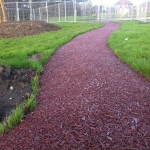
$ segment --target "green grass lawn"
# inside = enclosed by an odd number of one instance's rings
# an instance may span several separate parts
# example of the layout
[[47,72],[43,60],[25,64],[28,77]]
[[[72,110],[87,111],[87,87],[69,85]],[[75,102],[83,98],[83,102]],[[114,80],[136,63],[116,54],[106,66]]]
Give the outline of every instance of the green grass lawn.
[[[33,36],[24,37],[11,39],[0,39],[0,64],[7,66],[10,66],[14,68],[30,68],[35,70],[39,72],[42,72],[43,68],[43,64],[47,62],[47,61],[50,57],[55,51],[58,48],[72,39],[76,36],[83,33],[88,31],[91,30],[102,27],[102,23],[98,22],[91,22],[73,23],[69,22],[71,23],[56,23],[56,25],[60,26],[62,29],[58,31],[53,32],[49,32],[43,33],[39,35]],[[37,53],[43,53],[44,57],[39,61],[33,61],[28,59],[28,57]]]
[[[139,24],[139,22],[137,21],[121,21],[117,23],[119,23],[122,25],[121,28],[112,34],[110,38],[109,39],[108,44],[110,47],[119,58],[124,62],[125,62],[135,70],[141,73],[145,76],[150,79],[150,24]],[[128,40],[124,40],[127,38],[128,38]]]

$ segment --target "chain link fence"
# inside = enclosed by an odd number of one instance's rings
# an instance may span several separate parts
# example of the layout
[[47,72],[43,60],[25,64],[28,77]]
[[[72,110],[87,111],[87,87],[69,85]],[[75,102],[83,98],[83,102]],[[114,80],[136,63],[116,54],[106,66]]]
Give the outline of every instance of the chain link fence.
[[4,4],[8,21],[14,21],[35,20],[39,20],[49,22],[67,22],[72,21],[70,22],[81,21],[95,21],[114,20],[138,20],[146,22],[150,20],[150,0],[145,0],[145,2],[138,6],[130,5],[127,4],[123,6],[115,4],[113,6],[109,7],[106,6],[101,3],[98,5],[92,6],[92,2],[78,2],[77,4],[76,0],[72,0],[74,1],[68,1],[53,3],[48,3],[47,1],[35,2],[30,2],[32,1],[26,2],[5,2]]

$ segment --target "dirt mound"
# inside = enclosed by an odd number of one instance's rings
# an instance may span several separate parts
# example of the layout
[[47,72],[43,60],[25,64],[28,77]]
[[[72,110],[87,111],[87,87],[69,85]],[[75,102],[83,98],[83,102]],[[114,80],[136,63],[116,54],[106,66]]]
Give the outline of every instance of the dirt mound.
[[21,37],[33,35],[37,35],[44,32],[48,32],[60,30],[61,28],[54,25],[50,23],[48,23],[41,21],[20,21],[16,22],[5,22],[0,24],[0,38],[10,38]]

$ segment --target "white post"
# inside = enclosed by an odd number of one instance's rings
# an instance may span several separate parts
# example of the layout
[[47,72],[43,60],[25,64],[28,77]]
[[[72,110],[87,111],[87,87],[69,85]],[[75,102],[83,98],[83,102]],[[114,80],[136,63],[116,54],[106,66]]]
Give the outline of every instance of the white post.
[[85,12],[84,16],[86,17],[86,1],[85,4]]
[[19,13],[18,2],[16,2],[16,9],[17,15],[16,18],[18,22],[19,20]]
[[97,11],[97,19],[99,22],[99,15],[100,5],[96,5],[98,6]]
[[147,14],[148,1],[146,0],[145,1],[146,5],[145,12],[145,21],[143,22],[146,22]]
[[130,13],[129,4],[128,7],[128,19],[130,17]]
[[30,13],[30,20],[32,20],[32,0],[29,1]]
[[65,9],[65,23],[66,21],[66,0],[64,1]]
[[35,21],[35,10],[33,8],[33,13],[34,19]]
[[46,3],[46,11],[47,17],[46,21],[48,22],[48,11],[47,0]]
[[102,23],[103,15],[103,4],[102,0],[101,1],[101,10],[102,12],[101,17],[101,21]]
[[41,15],[40,6],[39,9],[39,18],[41,21]]
[[133,6],[132,4],[131,11],[131,21],[133,18]]
[[116,4],[115,7],[115,18],[117,18],[117,13]]
[[136,17],[138,21],[139,13],[139,6],[137,6],[137,10],[136,14],[137,12]]
[[58,9],[59,21],[60,23],[60,5],[58,3]]
[[101,18],[102,18],[101,21],[103,18],[103,3],[102,6],[102,11]]
[[74,0],[74,22],[76,22],[76,12],[77,14],[76,7],[76,0]]

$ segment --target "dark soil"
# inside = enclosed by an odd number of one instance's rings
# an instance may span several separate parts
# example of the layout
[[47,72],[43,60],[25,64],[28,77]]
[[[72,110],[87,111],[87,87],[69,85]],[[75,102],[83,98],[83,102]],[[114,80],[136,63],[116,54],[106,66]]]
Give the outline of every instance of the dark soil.
[[150,82],[145,78],[134,71],[128,66],[120,61],[109,48],[107,44],[108,37],[116,30],[119,28],[119,25],[111,22],[109,23],[105,23],[105,27],[78,36],[68,43],[60,48],[55,53],[44,67],[45,72],[41,75],[39,86],[39,94],[37,98],[38,104],[34,111],[27,116],[19,125],[13,128],[11,132],[0,136],[0,149],[15,149],[52,150],[100,150],[104,149],[113,150],[149,150],[150,148]]
[[35,71],[28,69],[14,69],[10,67],[7,67],[0,65],[0,122],[4,120],[4,118],[10,114],[12,110],[16,108],[16,105],[18,105],[22,103],[27,99],[29,98],[32,92],[31,81],[32,79],[35,75]]
[[22,21],[17,22],[6,22],[0,23],[0,38],[9,38],[22,37],[26,36],[35,35],[45,32],[55,31],[60,30],[60,27],[58,27],[50,23],[48,23],[41,21]]

